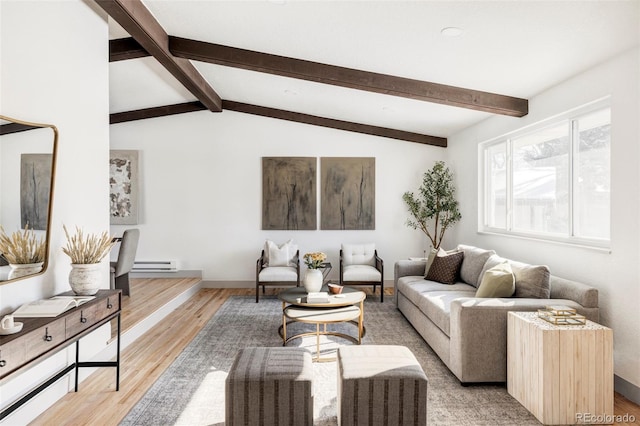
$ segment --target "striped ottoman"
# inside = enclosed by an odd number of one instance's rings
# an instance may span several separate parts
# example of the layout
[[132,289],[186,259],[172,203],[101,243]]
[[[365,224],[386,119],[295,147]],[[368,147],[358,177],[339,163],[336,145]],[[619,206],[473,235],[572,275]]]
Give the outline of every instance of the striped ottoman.
[[362,346],[343,346],[338,349],[338,421],[341,426],[358,425],[427,425],[427,378],[420,365],[410,350],[404,346],[380,345],[364,345]]
[[313,372],[311,354],[302,348],[273,347],[254,347],[240,350],[227,376],[225,388],[225,426],[254,425],[313,425],[313,416],[312,378]]

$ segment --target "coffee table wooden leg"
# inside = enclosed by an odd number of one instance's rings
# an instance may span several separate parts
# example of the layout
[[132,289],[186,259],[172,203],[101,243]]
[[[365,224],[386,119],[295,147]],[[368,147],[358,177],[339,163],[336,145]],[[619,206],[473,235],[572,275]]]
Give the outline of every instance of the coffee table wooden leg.
[[[320,324],[318,323],[316,323],[316,330],[317,344],[317,348],[316,359],[319,363],[320,359]],[[325,326],[326,328],[326,323]]]
[[363,326],[364,308],[363,301],[361,301],[360,304],[360,312],[358,324],[358,344],[361,344],[363,333]]
[[283,323],[282,327],[283,331],[283,346],[286,346],[287,337],[286,328],[286,317],[283,310],[282,320],[283,318]]

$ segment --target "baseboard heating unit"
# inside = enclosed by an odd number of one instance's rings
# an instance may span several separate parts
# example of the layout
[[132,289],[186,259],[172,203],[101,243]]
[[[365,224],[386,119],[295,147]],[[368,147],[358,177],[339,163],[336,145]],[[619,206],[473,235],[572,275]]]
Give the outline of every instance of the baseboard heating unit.
[[178,271],[178,262],[175,260],[162,260],[160,261],[135,261],[131,272],[174,272]]

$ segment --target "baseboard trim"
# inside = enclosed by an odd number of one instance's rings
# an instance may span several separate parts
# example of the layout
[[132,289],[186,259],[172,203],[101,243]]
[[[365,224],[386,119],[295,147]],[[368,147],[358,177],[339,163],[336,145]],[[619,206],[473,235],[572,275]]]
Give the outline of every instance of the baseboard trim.
[[213,280],[202,280],[202,288],[214,288],[218,289],[223,288],[238,288],[242,289],[249,288],[255,288],[255,281],[235,281]]
[[616,375],[614,375],[614,387],[615,391],[619,393],[628,399],[636,404],[640,405],[640,387],[639,387]]
[[131,272],[130,275],[131,278],[202,278],[202,270],[178,270],[180,271],[170,272]]

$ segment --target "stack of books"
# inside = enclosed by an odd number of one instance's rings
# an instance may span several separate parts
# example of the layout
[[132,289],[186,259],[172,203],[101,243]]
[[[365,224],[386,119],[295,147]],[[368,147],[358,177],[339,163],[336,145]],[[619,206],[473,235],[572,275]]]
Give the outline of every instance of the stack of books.
[[307,303],[328,303],[329,301],[329,294],[326,292],[309,292],[307,295]]
[[555,325],[586,325],[586,317],[576,313],[576,309],[565,306],[548,306],[543,309],[538,310],[538,316],[544,320]]

